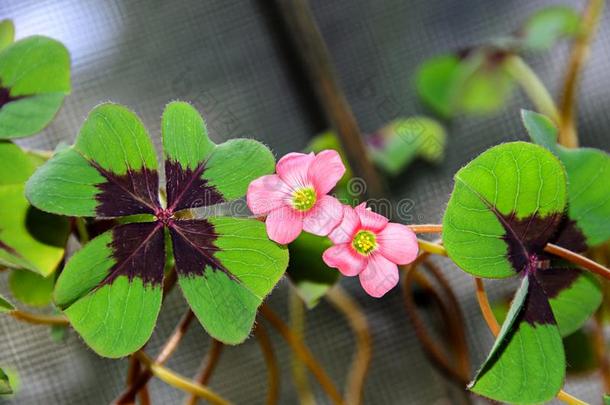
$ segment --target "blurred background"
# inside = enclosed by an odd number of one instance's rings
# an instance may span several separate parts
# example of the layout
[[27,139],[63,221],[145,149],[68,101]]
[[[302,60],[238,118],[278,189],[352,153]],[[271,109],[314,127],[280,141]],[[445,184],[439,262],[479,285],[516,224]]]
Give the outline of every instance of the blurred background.
[[[271,1],[255,0],[140,0],[120,1],[82,0],[1,0],[0,17],[14,19],[18,39],[39,33],[64,42],[72,56],[72,91],[56,119],[42,134],[19,142],[30,147],[52,149],[61,141],[72,142],[91,107],[108,100],[128,105],[142,118],[158,147],[160,143],[160,117],[165,104],[175,98],[192,102],[205,116],[212,139],[217,142],[236,137],[253,137],[269,145],[277,157],[305,148],[313,136],[327,129],[327,124],[298,65]],[[389,0],[310,0],[313,13],[329,49],[341,85],[362,131],[369,134],[396,118],[429,113],[416,95],[414,76],[418,65],[428,58],[447,51],[454,51],[516,30],[533,11],[550,4],[566,4],[582,10],[583,1]],[[101,360],[71,332],[64,343],[54,343],[47,328],[18,323],[7,317],[0,317],[0,365],[18,371],[22,387],[16,397],[0,402],[26,404],[107,404],[125,387],[127,360]],[[373,358],[363,400],[368,404],[462,404],[463,396],[427,361],[405,312],[401,290],[397,287],[380,300],[367,297],[355,279],[342,279],[341,284],[359,303],[367,315],[373,338]],[[446,160],[435,166],[418,161],[389,182],[392,198],[413,200],[408,216],[411,223],[439,223],[453,185],[452,174],[484,149],[501,142],[528,139],[519,118],[519,108],[534,108],[518,90],[506,107],[491,115],[460,117],[444,124],[448,133]],[[610,108],[610,10],[606,10],[583,77],[579,107],[579,132],[582,145],[609,150]],[[344,385],[354,349],[354,338],[346,320],[325,300],[306,314],[306,341],[340,388]],[[225,349],[210,386],[237,404],[263,404],[266,394],[266,371],[260,349],[253,338],[242,345]],[[477,308],[472,279],[446,260],[438,261],[458,296],[464,315],[473,371],[483,360],[494,341]],[[198,323],[193,325],[168,366],[184,375],[194,375],[211,342]],[[569,41],[564,41],[550,51],[526,57],[553,94],[557,96],[567,63]],[[180,294],[174,290],[164,304],[156,331],[146,350],[156,354],[187,306]],[[291,349],[270,329],[282,372],[280,404],[298,402],[290,375]],[[601,385],[595,373],[569,377],[565,390],[591,403],[600,403]],[[154,403],[181,403],[185,394],[153,379],[149,385]],[[288,319],[288,280],[283,280],[267,301],[284,319]],[[501,297],[514,286],[509,282],[488,283],[491,298]],[[313,379],[311,384],[319,404],[329,402]]]

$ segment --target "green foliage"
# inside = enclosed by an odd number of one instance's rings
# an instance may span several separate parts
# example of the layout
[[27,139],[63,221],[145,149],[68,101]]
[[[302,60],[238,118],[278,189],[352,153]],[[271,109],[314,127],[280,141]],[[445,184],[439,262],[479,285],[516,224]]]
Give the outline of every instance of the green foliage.
[[10,384],[9,379],[9,378],[2,368],[0,368],[0,395],[8,395],[13,394],[13,391]]
[[4,296],[0,295],[0,313],[4,313],[9,312],[15,309],[15,308],[12,303],[9,302]]
[[597,246],[610,239],[610,191],[607,180],[610,176],[610,155],[597,149],[589,148],[568,149],[556,144],[557,140],[557,130],[551,120],[540,114],[529,111],[523,111],[522,116],[526,128],[533,141],[545,147],[557,155],[564,165],[566,170],[568,181],[568,215],[576,224],[578,228],[584,235],[589,247]]
[[446,138],[445,130],[436,120],[421,116],[395,120],[377,132],[369,146],[370,153],[375,164],[391,175],[397,175],[418,156],[433,163],[440,163],[444,157]]
[[486,151],[455,174],[455,185],[443,219],[443,240],[450,257],[465,271],[479,277],[494,278],[503,278],[515,275],[518,270],[507,255],[509,246],[504,237],[507,232],[504,225],[505,218],[525,219],[533,215],[550,219],[552,215],[561,214],[566,207],[566,185],[565,172],[559,161],[549,152],[540,147],[523,142],[501,144]]
[[51,303],[54,286],[54,279],[53,275],[46,277],[40,275],[29,271],[19,270],[13,270],[9,277],[9,287],[14,298],[28,305],[35,307],[43,307]]
[[418,93],[424,102],[436,113],[445,118],[450,118],[460,113],[469,114],[485,114],[494,112],[503,106],[514,88],[514,82],[504,69],[502,63],[505,55],[502,50],[491,49],[473,50],[464,56],[450,55],[445,55],[433,58],[422,64],[417,72],[416,81]]
[[174,260],[179,284],[187,301],[205,329],[216,339],[229,344],[241,343],[250,333],[258,307],[282,276],[288,261],[287,249],[267,239],[264,223],[250,219],[214,217],[203,219],[193,218],[192,208],[209,207],[242,197],[251,180],[274,171],[274,157],[265,146],[253,140],[239,139],[216,145],[208,137],[204,121],[194,108],[186,103],[174,102],[167,106],[163,115],[162,126],[167,188],[167,207],[162,207],[158,199],[159,188],[156,155],[146,129],[135,114],[120,105],[103,104],[93,110],[83,125],[74,146],[61,150],[28,180],[26,193],[30,201],[40,209],[64,215],[120,218],[117,226],[93,239],[71,258],[58,279],[54,293],[55,302],[65,313],[74,328],[92,349],[105,357],[122,357],[142,347],[152,334],[162,302],[162,283],[169,260]]
[[15,34],[14,23],[10,20],[2,20],[0,23],[0,51],[8,46],[13,43]]
[[64,254],[64,248],[69,229],[68,221],[64,218],[49,215],[31,207],[24,195],[25,182],[34,171],[38,162],[30,155],[21,150],[17,145],[6,141],[0,141],[0,263],[5,266],[16,268],[24,268],[46,276],[54,272]]
[[416,85],[418,93],[423,102],[441,117],[450,118],[458,114],[489,114],[495,112],[505,105],[515,86],[514,80],[508,73],[504,65],[506,58],[515,53],[526,50],[533,51],[541,51],[552,47],[559,39],[577,36],[580,30],[580,16],[572,8],[552,6],[538,11],[530,17],[521,29],[514,36],[488,41],[481,46],[470,48],[460,53],[435,56],[421,64],[416,75]]
[[533,14],[526,22],[520,34],[522,43],[525,49],[538,51],[549,49],[559,40],[563,38],[574,37],[579,33],[580,27],[580,16],[574,9],[564,6],[551,6],[540,10]]
[[0,82],[3,89],[9,92],[10,98],[6,103],[0,103],[0,138],[17,138],[32,135],[43,129],[52,119],[59,109],[66,94],[70,93],[70,59],[68,51],[61,43],[52,39],[40,36],[33,36],[18,41],[6,47],[0,51]]

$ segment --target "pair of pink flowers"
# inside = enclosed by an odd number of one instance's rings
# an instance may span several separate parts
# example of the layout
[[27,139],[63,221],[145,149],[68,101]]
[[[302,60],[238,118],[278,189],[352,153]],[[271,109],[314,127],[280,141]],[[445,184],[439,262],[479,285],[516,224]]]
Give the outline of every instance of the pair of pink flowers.
[[389,222],[387,218],[371,211],[364,203],[354,208],[340,203],[335,197],[328,195],[345,173],[345,168],[338,153],[333,150],[326,150],[316,154],[290,153],[279,160],[276,167],[277,174],[264,176],[252,182],[249,186],[247,194],[247,204],[254,215],[267,215],[266,226],[269,238],[281,244],[287,244],[295,240],[303,230],[316,235],[329,237],[334,245],[324,252],[323,259],[328,266],[336,268],[346,276],[358,276],[365,291],[373,297],[381,297],[398,283],[399,277],[397,265],[411,263],[418,255],[418,246],[416,236],[407,226]]

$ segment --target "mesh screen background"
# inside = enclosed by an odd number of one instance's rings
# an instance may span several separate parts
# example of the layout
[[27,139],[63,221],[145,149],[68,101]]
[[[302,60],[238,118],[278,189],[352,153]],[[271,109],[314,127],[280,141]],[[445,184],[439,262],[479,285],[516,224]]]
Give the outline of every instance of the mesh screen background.
[[[160,116],[165,103],[176,98],[192,101],[205,115],[214,141],[242,136],[254,137],[271,146],[277,156],[303,148],[315,133],[325,129],[303,95],[303,84],[278,46],[276,21],[265,1],[133,0],[128,2],[93,0],[1,0],[0,17],[15,19],[18,38],[36,34],[48,35],[64,42],[71,51],[73,62],[73,91],[55,121],[41,134],[21,142],[31,147],[53,148],[61,141],[72,142],[89,109],[107,99],[127,105],[139,114],[159,147]],[[314,13],[332,54],[340,80],[363,132],[372,131],[396,117],[425,112],[414,92],[413,74],[419,62],[442,51],[457,49],[515,29],[531,12],[553,1],[354,0],[311,1]],[[88,350],[73,332],[64,344],[53,344],[47,328],[26,325],[0,317],[0,364],[19,371],[22,388],[16,398],[0,402],[26,404],[104,404],[112,400],[124,387],[127,360],[103,360]],[[365,402],[373,404],[454,404],[459,396],[427,362],[406,317],[399,288],[378,301],[365,296],[355,280],[346,279],[341,282],[366,311],[374,340],[374,357],[366,387]],[[507,108],[492,116],[461,118],[450,123],[447,159],[439,168],[417,163],[391,183],[394,198],[413,199],[413,222],[438,223],[452,187],[452,174],[477,154],[498,142],[527,138],[519,120],[519,108],[532,106],[518,91]],[[584,77],[579,117],[582,144],[609,150],[610,54],[610,23],[607,10]],[[245,344],[225,350],[210,386],[238,404],[263,403],[266,393],[266,373],[257,343],[251,338]],[[353,350],[353,339],[347,323],[324,301],[307,315],[307,342],[339,386],[343,385]],[[440,261],[458,296],[466,318],[473,368],[480,363],[493,343],[474,300],[472,280],[446,261]],[[210,339],[196,323],[167,365],[185,375],[193,375],[208,348]],[[567,43],[545,54],[527,58],[556,95],[566,65]],[[156,353],[187,306],[179,292],[174,291],[165,302],[157,327],[147,351]],[[282,371],[281,403],[297,403],[290,376],[290,350],[273,332],[273,341]],[[586,400],[598,404],[601,387],[594,376],[568,379],[567,390]],[[183,394],[154,379],[149,385],[155,403],[182,403]],[[284,279],[269,298],[269,304],[287,320],[287,283]],[[508,282],[489,284],[492,298],[512,288]],[[328,402],[312,379],[319,404]],[[584,2],[574,1],[570,3],[579,9]],[[5,274],[0,284],[6,286]]]

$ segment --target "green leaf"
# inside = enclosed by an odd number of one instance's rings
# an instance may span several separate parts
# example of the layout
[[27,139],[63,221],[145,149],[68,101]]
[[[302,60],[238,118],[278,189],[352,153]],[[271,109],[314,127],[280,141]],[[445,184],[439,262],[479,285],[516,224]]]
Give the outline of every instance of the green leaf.
[[595,371],[599,365],[597,358],[593,334],[586,328],[582,328],[563,338],[563,343],[566,356],[567,374],[581,375],[584,373]]
[[395,175],[401,172],[415,158],[419,156],[433,163],[438,163],[443,160],[446,140],[446,134],[444,128],[435,120],[421,116],[396,120],[380,130],[375,134],[369,146],[374,163],[390,174]]
[[551,6],[538,11],[530,17],[522,29],[521,36],[523,45],[526,49],[538,51],[548,49],[554,45],[559,40],[563,38],[576,36],[580,29],[580,17],[578,13],[570,7],[562,6]]
[[72,216],[86,216],[113,217],[146,213],[153,214],[159,206],[158,197],[158,180],[156,155],[151,141],[143,125],[137,116],[126,108],[117,104],[107,103],[98,106],[91,111],[80,131],[74,146],[60,151],[51,159],[36,171],[27,183],[26,194],[32,204],[42,210],[53,213]]
[[529,276],[523,278],[522,284],[517,292],[503,326],[487,359],[478,372],[473,382],[469,385],[469,389],[474,392],[500,402],[531,404],[544,402],[553,398],[562,387],[565,375],[565,361],[562,341],[546,298],[535,277]]
[[9,141],[0,141],[0,187],[5,185],[24,184],[34,171],[36,167],[31,158],[17,145]]
[[326,238],[306,233],[302,233],[296,240],[289,245],[290,256],[290,260],[287,273],[291,281],[296,288],[297,293],[309,308],[313,308],[326,293],[340,279],[340,273],[328,267],[322,259],[322,253],[333,244]]
[[0,294],[0,313],[4,313],[9,312],[14,310],[15,308],[12,303],[8,301],[5,297]]
[[564,169],[558,159],[544,148],[524,142],[515,142],[500,145],[487,150],[455,174],[455,185],[443,219],[443,240],[449,256],[465,271],[479,277],[502,278],[511,276],[524,269],[535,257],[530,256],[543,248],[559,226],[566,204],[566,181]]
[[12,294],[16,299],[28,305],[35,307],[43,307],[51,303],[54,286],[54,278],[52,275],[46,278],[30,271],[18,270],[13,270],[9,277],[9,287]]
[[44,276],[51,274],[59,264],[63,257],[65,244],[69,233],[69,225],[66,219],[44,213],[30,206],[24,195],[24,185],[20,184],[0,186],[0,263],[6,266],[17,268],[24,268],[38,273]]
[[[205,329],[213,337],[227,344],[238,344],[245,340],[252,328],[258,307],[266,295],[269,294],[282,276],[288,263],[288,252],[286,248],[271,241],[267,237],[264,222],[248,219],[226,218],[216,217],[208,220],[177,221],[171,230],[179,284],[187,301]],[[198,239],[198,235],[207,235],[206,240]],[[199,268],[192,269],[196,263],[202,263]],[[214,239],[214,245],[210,246],[210,239]]]
[[[157,273],[162,275],[165,255],[163,247],[164,241],[162,229],[153,223],[138,223],[118,226],[93,239],[72,257],[57,280],[54,296],[56,304],[63,310],[73,327],[96,353],[106,357],[116,358],[125,356],[141,348],[151,336],[161,306],[162,290],[162,281],[156,278]],[[141,275],[136,269],[146,269]]]
[[13,394],[13,391],[10,384],[9,379],[9,378],[2,368],[0,368],[0,395],[8,395]]
[[562,336],[567,336],[579,329],[586,322],[599,306],[602,301],[602,295],[601,288],[598,281],[592,276],[577,269],[569,268],[552,268],[538,272],[539,281],[547,295],[560,332]]
[[[275,159],[269,149],[259,142],[251,139],[233,139],[217,145],[209,139],[204,121],[195,108],[184,102],[173,102],[168,104],[163,114],[162,125],[163,143],[166,160],[166,173],[168,184],[173,183],[177,185],[175,192],[168,188],[168,206],[176,210],[210,205],[243,197],[251,181],[266,174],[273,173],[275,166]],[[182,197],[186,195],[194,195],[195,188],[206,188],[205,197],[200,201],[188,201]],[[197,181],[179,181],[172,176],[184,176]]]
[[46,127],[52,120],[59,110],[65,97],[64,93],[46,93],[25,97],[9,103],[0,108],[0,138],[18,138],[36,134]]
[[15,29],[12,20],[5,19],[5,20],[0,21],[0,51],[8,46],[13,43],[15,34]]
[[423,63],[418,69],[416,76],[416,85],[418,93],[424,102],[437,113],[445,118],[449,118],[455,114],[454,108],[455,84],[460,74],[460,58],[453,55],[443,55],[429,60]]
[[492,50],[481,49],[468,52],[465,56],[447,55],[434,58],[426,62],[419,68],[417,76],[417,89],[422,100],[438,114],[447,119],[459,113],[472,114],[488,114],[496,111],[504,105],[515,87],[514,81],[503,68],[501,50],[490,49]]
[[10,98],[0,105],[0,138],[15,138],[31,135],[39,131],[49,123],[62,104],[64,96],[70,92],[70,58],[67,50],[61,43],[52,39],[40,36],[32,36],[16,42],[0,51],[0,81],[2,88],[10,93]]
[[540,114],[526,111],[523,115],[523,120],[530,136],[534,142],[544,146],[555,153],[559,157],[566,169],[568,182],[568,215],[576,224],[578,229],[583,233],[586,238],[587,245],[591,247],[599,245],[610,239],[610,191],[606,180],[610,177],[610,155],[597,149],[587,148],[567,149],[556,144],[557,136],[557,130],[550,119]]
[[604,405],[610,405],[610,395],[606,394],[604,394],[603,397],[603,401]]

